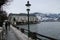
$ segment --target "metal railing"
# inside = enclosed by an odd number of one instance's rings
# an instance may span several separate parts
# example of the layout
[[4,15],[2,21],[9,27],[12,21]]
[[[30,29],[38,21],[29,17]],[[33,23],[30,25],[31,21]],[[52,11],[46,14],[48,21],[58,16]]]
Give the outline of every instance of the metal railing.
[[[50,40],[57,40],[57,39],[47,36],[34,32],[32,32],[29,30],[29,38],[30,37],[33,39],[38,40],[36,39],[40,40],[42,39],[36,36],[38,36],[49,39]],[[20,29],[22,33],[25,33],[25,31],[28,31],[27,29],[24,29],[22,28]]]
[[[29,36],[30,37],[33,39],[38,40],[42,40],[40,37],[41,37],[51,40],[56,40],[58,39],[47,36],[34,32],[31,32],[29,29],[29,33],[28,32],[28,30],[23,28],[21,28],[19,29],[20,28],[15,25],[13,25],[13,26],[20,30],[21,30],[22,33],[26,33],[29,34]],[[39,36],[39,37],[38,37],[38,36]]]

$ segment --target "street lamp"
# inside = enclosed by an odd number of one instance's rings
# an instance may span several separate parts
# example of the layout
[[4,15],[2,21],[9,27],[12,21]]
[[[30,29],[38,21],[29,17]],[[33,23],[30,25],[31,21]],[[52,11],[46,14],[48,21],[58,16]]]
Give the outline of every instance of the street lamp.
[[30,29],[29,24],[29,13],[30,9],[29,9],[31,5],[28,0],[27,3],[25,6],[27,7],[28,19],[28,38],[29,36]]

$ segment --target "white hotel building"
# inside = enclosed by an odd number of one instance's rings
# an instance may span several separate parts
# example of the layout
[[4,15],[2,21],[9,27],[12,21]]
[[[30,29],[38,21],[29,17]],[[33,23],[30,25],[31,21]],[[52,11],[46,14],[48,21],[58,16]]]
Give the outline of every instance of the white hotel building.
[[[20,13],[22,14],[9,14],[8,20],[12,23],[17,22],[28,22],[28,15],[26,14]],[[35,14],[29,14],[29,22],[38,22],[39,21]],[[15,21],[14,22],[14,20],[15,20]]]

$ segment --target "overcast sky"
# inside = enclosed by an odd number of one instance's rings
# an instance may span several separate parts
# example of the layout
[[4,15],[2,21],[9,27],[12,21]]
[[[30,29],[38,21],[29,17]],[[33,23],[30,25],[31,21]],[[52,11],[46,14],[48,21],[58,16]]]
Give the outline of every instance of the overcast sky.
[[[30,8],[31,10],[30,11],[31,13],[35,12],[48,13],[60,13],[60,0],[30,0],[31,7]],[[4,10],[5,10],[9,13],[26,13],[26,8],[25,3],[26,5],[27,0],[13,0],[13,1],[9,3],[11,4],[4,8]]]

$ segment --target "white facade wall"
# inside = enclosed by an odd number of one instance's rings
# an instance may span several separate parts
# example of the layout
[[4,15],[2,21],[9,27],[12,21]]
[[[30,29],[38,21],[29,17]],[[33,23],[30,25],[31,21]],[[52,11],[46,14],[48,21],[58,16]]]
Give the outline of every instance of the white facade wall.
[[[28,22],[28,16],[17,16],[15,15],[10,17],[12,18],[10,19],[13,24],[14,20],[13,22],[14,17],[16,20],[16,22],[22,22],[23,19],[23,22]],[[36,17],[37,18],[38,17],[33,16],[29,16],[29,21],[37,21]]]

